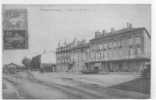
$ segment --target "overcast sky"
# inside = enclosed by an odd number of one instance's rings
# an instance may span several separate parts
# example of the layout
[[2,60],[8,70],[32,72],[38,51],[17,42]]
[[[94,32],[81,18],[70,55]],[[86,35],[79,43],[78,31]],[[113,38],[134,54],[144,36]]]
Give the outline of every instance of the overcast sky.
[[[150,33],[150,24],[150,5],[36,5],[22,5],[18,6],[12,5],[8,6],[3,6],[4,9],[17,8],[24,8],[28,9],[28,23],[29,45],[29,49],[25,50],[5,50],[3,53],[3,57],[4,63],[7,63],[14,62],[19,64],[22,58],[26,56],[30,57],[37,54],[38,54],[44,51],[42,50],[47,50],[47,51],[51,50],[55,51],[58,42],[60,39],[63,43],[64,40],[71,41],[75,38],[79,40],[84,39],[90,39],[94,37],[94,32],[98,30],[101,31],[104,29],[107,31],[110,31],[110,28],[113,27],[117,30],[126,27],[126,22],[129,22],[133,24],[133,27],[145,27]],[[52,60],[50,56],[49,59],[50,61],[55,62],[55,54],[53,54],[52,58]]]

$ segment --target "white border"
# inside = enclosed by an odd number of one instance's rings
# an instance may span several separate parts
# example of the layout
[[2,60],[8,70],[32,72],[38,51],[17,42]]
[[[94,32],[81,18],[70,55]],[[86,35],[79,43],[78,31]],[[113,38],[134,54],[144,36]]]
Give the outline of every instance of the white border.
[[97,4],[101,3],[99,4],[103,3],[102,4],[104,3],[107,4],[105,3],[109,4],[107,3],[115,4],[113,3],[118,4],[124,4],[122,3],[126,4],[124,3],[138,4],[142,3],[143,4],[151,3],[153,1],[151,0],[2,0],[2,3],[18,4],[22,3],[27,4],[85,4],[83,3],[92,4]]

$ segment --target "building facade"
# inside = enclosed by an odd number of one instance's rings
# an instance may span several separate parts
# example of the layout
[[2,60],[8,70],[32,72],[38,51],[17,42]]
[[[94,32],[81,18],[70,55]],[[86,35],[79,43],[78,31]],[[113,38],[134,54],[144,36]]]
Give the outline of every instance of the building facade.
[[78,72],[82,71],[85,65],[86,59],[87,49],[88,51],[89,47],[88,43],[87,43],[84,41],[75,41],[74,39],[74,41],[70,43],[65,45],[58,48],[57,47],[56,54],[56,61],[57,71],[70,72]]
[[[84,69],[91,70],[93,70],[97,66],[100,71],[109,72],[136,72],[140,71],[144,69],[146,63],[150,61],[150,55],[151,42],[150,44],[151,39],[150,35],[146,29],[144,28],[133,28],[129,25],[128,27],[120,30],[115,31],[114,29],[111,29],[111,32],[104,32],[106,31],[99,32],[95,32],[95,38],[91,39],[89,43],[81,43],[81,45],[77,45],[71,46],[69,44],[63,47],[61,47],[57,48],[56,57],[56,67],[57,65],[59,71],[64,71],[68,69],[69,68],[71,68],[71,71],[76,72],[78,72]],[[72,67],[67,67],[70,66]]]

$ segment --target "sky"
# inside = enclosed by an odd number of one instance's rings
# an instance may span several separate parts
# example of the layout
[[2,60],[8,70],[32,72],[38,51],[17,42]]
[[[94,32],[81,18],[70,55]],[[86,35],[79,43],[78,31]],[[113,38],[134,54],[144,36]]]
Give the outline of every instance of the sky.
[[42,53],[44,51],[52,51],[49,57],[44,57],[45,61],[55,63],[55,55],[54,51],[56,50],[57,45],[60,40],[62,44],[65,40],[68,42],[72,41],[75,37],[79,40],[85,39],[88,40],[94,37],[94,33],[95,31],[99,31],[106,30],[108,33],[113,26],[116,30],[121,29],[125,27],[127,22],[131,23],[134,27],[145,27],[151,34],[151,20],[151,16],[150,5],[128,5],[124,4],[120,5],[119,4],[113,5],[104,4],[96,5],[65,5],[61,4],[63,5],[7,5],[3,6],[3,9],[9,9],[16,8],[21,9],[19,8],[24,8],[28,10],[28,26],[29,44],[29,48],[24,50],[4,50],[3,53],[3,63],[5,64],[10,63],[12,62],[17,64],[21,64],[21,60],[25,57],[30,57],[30,58],[35,55]]

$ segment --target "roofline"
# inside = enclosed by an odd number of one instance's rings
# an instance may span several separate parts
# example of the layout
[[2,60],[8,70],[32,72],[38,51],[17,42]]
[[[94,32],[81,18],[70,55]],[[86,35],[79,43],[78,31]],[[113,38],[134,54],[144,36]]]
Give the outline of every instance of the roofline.
[[151,38],[150,34],[149,33],[145,27],[140,27],[138,28],[133,28],[129,30],[123,32],[115,33],[116,32],[121,31],[123,29],[119,30],[118,30],[113,33],[109,32],[107,34],[109,35],[98,37],[99,38],[94,38],[90,40],[90,42],[96,40],[101,39],[105,37],[108,37],[120,34],[126,33],[131,31],[140,30],[145,30],[147,35],[148,35],[149,38]]
[[146,32],[147,36],[151,39],[151,36],[145,27],[144,29]]

